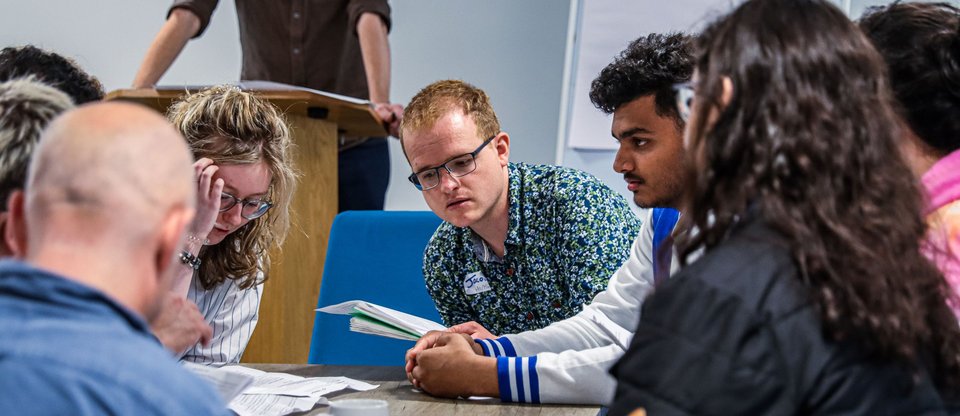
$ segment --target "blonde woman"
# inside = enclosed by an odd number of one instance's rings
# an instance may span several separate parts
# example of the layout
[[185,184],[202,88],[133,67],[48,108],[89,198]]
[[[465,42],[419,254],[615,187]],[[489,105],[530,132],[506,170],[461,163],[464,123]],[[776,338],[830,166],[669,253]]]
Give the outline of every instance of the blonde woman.
[[169,108],[168,117],[186,139],[196,160],[194,167],[198,185],[196,217],[190,227],[181,259],[183,264],[175,289],[196,305],[213,332],[209,343],[198,343],[182,353],[181,360],[203,363],[234,363],[239,361],[256,325],[263,284],[268,277],[269,249],[282,243],[289,227],[289,207],[296,181],[296,174],[292,166],[290,134],[283,118],[271,104],[233,86],[217,86],[186,97]]

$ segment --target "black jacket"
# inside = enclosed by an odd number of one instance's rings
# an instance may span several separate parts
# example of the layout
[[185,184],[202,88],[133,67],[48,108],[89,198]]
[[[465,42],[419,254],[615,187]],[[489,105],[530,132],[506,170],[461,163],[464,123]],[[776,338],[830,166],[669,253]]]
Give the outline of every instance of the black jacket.
[[745,220],[730,233],[729,238],[659,287],[642,307],[642,318],[627,353],[610,371],[619,381],[610,415],[624,415],[641,406],[651,415],[785,415],[806,414],[881,415],[946,414],[942,399],[925,372],[914,385],[911,371],[897,364],[872,362],[854,343],[834,343],[825,339],[817,312],[809,298],[782,236],[757,220]]

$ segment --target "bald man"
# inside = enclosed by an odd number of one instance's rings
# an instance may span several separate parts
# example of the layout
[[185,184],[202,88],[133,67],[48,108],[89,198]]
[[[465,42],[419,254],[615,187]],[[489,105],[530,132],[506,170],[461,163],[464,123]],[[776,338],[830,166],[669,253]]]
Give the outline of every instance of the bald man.
[[162,296],[169,291],[184,229],[194,214],[191,156],[182,138],[159,114],[131,104],[107,103],[79,107],[57,118],[45,132],[31,162],[25,192],[15,191],[10,198],[7,234],[15,253],[24,261],[0,261],[0,373],[0,414],[128,414],[187,415],[230,414],[213,388],[181,368],[151,334],[146,322],[159,314]]

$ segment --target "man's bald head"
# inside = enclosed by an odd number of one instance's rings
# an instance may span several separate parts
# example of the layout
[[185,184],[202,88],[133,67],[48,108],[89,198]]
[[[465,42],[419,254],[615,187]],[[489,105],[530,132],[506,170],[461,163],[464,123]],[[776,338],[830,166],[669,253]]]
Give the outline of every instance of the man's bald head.
[[[191,156],[183,139],[167,121],[157,113],[137,105],[121,103],[98,103],[84,106],[66,113],[53,122],[43,136],[31,164],[26,193],[26,214],[31,233],[47,234],[44,223],[59,210],[68,210],[100,228],[104,226],[121,230],[126,234],[150,232],[149,227],[175,205],[193,205]],[[48,230],[54,234],[63,230]]]
[[10,201],[10,224],[6,235],[17,253],[36,266],[94,287],[149,320],[156,316],[162,297],[171,287],[175,258],[181,247],[184,229],[194,216],[195,192],[190,153],[184,140],[162,116],[144,107],[121,103],[97,103],[83,106],[65,113],[53,121],[43,135],[32,159],[25,193],[15,192]]

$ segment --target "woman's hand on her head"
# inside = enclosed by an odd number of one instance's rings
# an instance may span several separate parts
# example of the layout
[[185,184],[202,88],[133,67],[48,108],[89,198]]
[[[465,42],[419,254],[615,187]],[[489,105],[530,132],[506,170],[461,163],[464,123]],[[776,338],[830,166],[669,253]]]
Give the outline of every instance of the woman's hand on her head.
[[213,176],[219,168],[208,158],[201,158],[194,163],[195,175],[197,179],[198,186],[197,195],[197,209],[195,218],[189,230],[190,234],[202,240],[206,239],[212,230],[220,209],[221,194],[223,190],[224,184],[223,179],[219,179],[213,180]]

